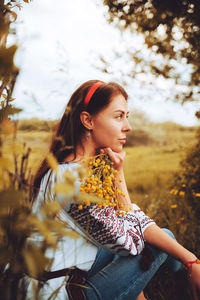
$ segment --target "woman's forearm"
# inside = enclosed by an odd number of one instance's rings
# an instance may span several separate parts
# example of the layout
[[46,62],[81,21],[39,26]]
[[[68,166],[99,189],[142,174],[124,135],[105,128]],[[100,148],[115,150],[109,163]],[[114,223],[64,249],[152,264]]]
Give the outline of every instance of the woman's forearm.
[[179,260],[183,262],[184,262],[197,259],[196,258],[196,256],[191,252],[182,246],[159,227],[155,224],[150,226],[144,231],[144,237],[147,242],[161,249],[165,252]]

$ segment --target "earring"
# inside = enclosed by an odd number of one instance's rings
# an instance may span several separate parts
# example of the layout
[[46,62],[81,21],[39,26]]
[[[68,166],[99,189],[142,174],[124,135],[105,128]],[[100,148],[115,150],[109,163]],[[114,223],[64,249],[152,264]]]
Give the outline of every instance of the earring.
[[88,139],[89,139],[91,134],[89,129],[86,137],[88,141]]

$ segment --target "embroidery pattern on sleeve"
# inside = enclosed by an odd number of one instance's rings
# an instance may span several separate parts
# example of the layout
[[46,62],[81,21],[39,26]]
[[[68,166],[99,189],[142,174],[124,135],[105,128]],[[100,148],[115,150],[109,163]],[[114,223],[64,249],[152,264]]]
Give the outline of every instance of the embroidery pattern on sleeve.
[[81,210],[78,210],[78,205],[75,204],[70,207],[69,215],[84,229],[85,233],[89,235],[95,241],[106,248],[116,253],[123,255],[127,255],[130,253],[133,255],[137,255],[143,250],[144,246],[144,240],[139,221],[137,217],[132,213],[128,213],[123,217],[117,216],[114,207],[97,208],[99,207],[96,205],[90,205],[85,207]]

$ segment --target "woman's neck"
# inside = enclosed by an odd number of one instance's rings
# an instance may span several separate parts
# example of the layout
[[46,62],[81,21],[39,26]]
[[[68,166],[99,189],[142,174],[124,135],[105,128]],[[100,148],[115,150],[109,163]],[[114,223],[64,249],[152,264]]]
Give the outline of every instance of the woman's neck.
[[65,161],[69,162],[70,161],[77,162],[81,162],[84,158],[93,156],[97,155],[97,148],[96,150],[92,141],[88,141],[84,139],[81,146],[81,144],[79,144],[77,145],[75,153],[76,153],[76,157],[75,158],[74,153],[69,154],[65,160]]

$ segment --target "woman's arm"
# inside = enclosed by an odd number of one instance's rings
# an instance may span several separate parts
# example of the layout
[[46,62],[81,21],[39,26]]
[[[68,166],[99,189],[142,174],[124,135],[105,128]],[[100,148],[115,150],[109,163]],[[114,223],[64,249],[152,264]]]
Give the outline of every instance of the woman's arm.
[[158,226],[154,224],[150,226],[144,231],[144,237],[147,242],[161,249],[170,255],[174,257],[184,263],[184,262],[191,261],[196,259],[196,256],[188,250],[186,249],[175,240],[171,237]]
[[[181,245],[155,224],[151,224],[151,225],[144,229],[143,235],[145,240],[149,243],[161,249],[170,255],[174,257],[184,263],[190,261],[194,261],[197,259],[195,255]],[[122,181],[119,187],[125,194],[125,197],[120,200],[123,204],[129,206],[131,202],[127,189],[126,184],[123,173],[123,165],[125,157],[125,152],[116,153],[109,148],[101,150],[101,153],[107,152],[114,164],[114,166],[119,172],[118,177],[122,176]],[[200,288],[200,264],[193,263],[190,272],[192,282]],[[140,224],[141,222],[141,216],[139,216]]]
[[[194,254],[185,248],[176,241],[160,228],[155,224],[154,224],[150,226],[144,231],[144,237],[147,242],[161,249],[170,255],[174,257],[184,263],[190,261],[195,261],[197,258]],[[200,264],[194,263],[194,265],[193,263],[188,271],[191,277],[190,279],[191,279],[192,284],[196,285],[200,290]],[[197,296],[194,298],[197,299]],[[194,290],[193,293],[195,293]]]

